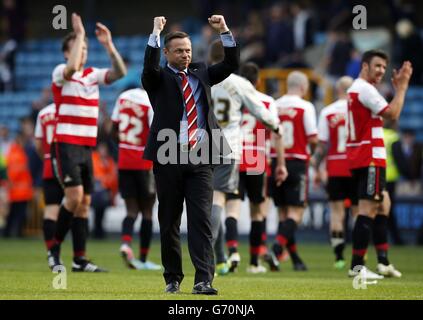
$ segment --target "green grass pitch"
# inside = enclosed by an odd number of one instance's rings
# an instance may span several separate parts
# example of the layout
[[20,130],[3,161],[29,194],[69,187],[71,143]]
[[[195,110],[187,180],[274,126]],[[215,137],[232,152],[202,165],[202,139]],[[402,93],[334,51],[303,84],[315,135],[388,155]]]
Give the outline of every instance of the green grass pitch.
[[[111,270],[106,274],[71,273],[71,246],[68,240],[63,248],[63,259],[68,270],[67,277],[67,290],[55,290],[52,285],[53,279],[56,275],[48,271],[44,246],[41,240],[33,239],[31,240],[0,240],[0,300],[15,299],[126,299],[156,300],[169,299],[175,300],[206,299],[262,300],[267,299],[285,300],[297,299],[423,299],[423,248],[413,247],[393,247],[390,251],[390,259],[403,274],[402,279],[382,279],[375,285],[369,285],[366,290],[355,290],[352,285],[352,279],[347,277],[347,270],[341,271],[333,269],[333,256],[329,245],[304,243],[298,245],[301,255],[309,268],[308,272],[293,272],[290,261],[282,263],[282,271],[258,275],[247,274],[245,270],[249,259],[247,243],[243,243],[240,248],[243,260],[237,273],[221,277],[216,277],[213,285],[219,290],[219,295],[215,297],[196,296],[191,294],[193,283],[193,270],[185,242],[183,249],[185,278],[181,286],[181,295],[168,295],[164,293],[164,282],[160,271],[137,271],[127,269],[119,256],[119,240],[89,241],[88,248],[90,257],[96,263]],[[154,241],[150,256],[151,261],[159,262],[159,243]],[[367,265],[374,270],[376,264],[374,248],[369,249]],[[345,252],[348,261],[352,247],[347,247]]]

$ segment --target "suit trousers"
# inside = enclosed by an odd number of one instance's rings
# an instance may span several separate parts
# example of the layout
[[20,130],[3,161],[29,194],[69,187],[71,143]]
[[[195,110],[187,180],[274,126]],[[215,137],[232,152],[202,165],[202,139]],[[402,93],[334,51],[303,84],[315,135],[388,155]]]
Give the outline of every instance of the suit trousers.
[[212,180],[213,170],[211,164],[161,164],[154,162],[153,172],[155,177],[158,200],[158,216],[160,228],[162,263],[164,267],[164,277],[166,284],[175,281],[181,282],[184,277],[182,266],[182,257],[180,237],[180,226],[184,199],[186,203],[188,240],[189,253],[195,269],[195,284],[204,281],[212,282],[214,275],[214,259],[212,243],[211,216],[211,211],[213,195],[213,187]]

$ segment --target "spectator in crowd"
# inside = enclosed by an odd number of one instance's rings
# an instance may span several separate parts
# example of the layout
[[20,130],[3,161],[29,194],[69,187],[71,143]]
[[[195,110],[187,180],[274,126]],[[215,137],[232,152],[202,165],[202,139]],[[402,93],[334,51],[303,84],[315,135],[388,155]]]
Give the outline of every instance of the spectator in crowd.
[[41,94],[39,99],[32,102],[30,117],[33,123],[35,124],[37,119],[38,112],[43,108],[53,102],[52,92],[51,87],[46,87],[42,89]]
[[397,124],[392,121],[385,120],[383,132],[384,134],[384,141],[387,153],[386,181],[386,188],[389,194],[391,202],[390,211],[388,219],[388,225],[390,233],[392,237],[393,243],[396,245],[403,245],[404,243],[397,225],[395,209],[396,201],[396,184],[399,179],[400,175],[392,153],[392,145],[400,139],[397,132]]
[[403,179],[412,183],[413,184],[419,184],[422,177],[423,161],[423,144],[416,141],[415,130],[411,129],[402,129],[400,140],[392,144],[392,153],[400,174]]
[[5,226],[6,222],[5,220],[8,212],[8,203],[7,182],[8,184],[7,175],[6,160],[5,156],[1,152],[0,155],[0,230],[3,230],[4,226]]
[[36,150],[35,144],[34,131],[34,124],[30,116],[21,118],[21,130],[23,142],[23,146],[28,159],[28,163],[32,178],[34,187],[40,189],[42,181],[42,173],[43,163],[38,154]]
[[329,78],[335,80],[342,76],[346,73],[347,66],[351,58],[351,54],[354,48],[350,38],[349,31],[345,30],[331,30],[330,33],[330,42],[326,56],[326,71]]
[[239,41],[241,45],[241,51],[240,56],[241,62],[253,62],[262,67],[266,64],[265,54],[264,37],[265,33],[264,29],[264,25],[260,13],[257,11],[251,11],[248,15],[246,23],[240,30],[239,36]]
[[306,0],[296,1],[291,4],[291,12],[293,16],[293,25],[294,47],[295,50],[303,50],[313,44],[314,36],[314,23],[311,11],[309,9],[310,3]]
[[30,217],[34,217],[34,221],[39,221],[38,217],[42,217],[43,213],[44,199],[43,201],[42,184],[43,161],[44,160],[40,158],[35,146],[34,127],[34,123],[29,115],[21,119],[21,129],[23,141],[23,145],[28,161],[28,163],[32,179],[33,195],[32,199],[29,201],[27,210]]
[[280,3],[276,3],[269,8],[269,16],[265,34],[266,56],[267,63],[284,63],[288,56],[293,52],[294,48],[293,30],[290,22],[286,5]]
[[[422,183],[423,163],[423,144],[416,142],[415,131],[410,129],[404,129],[401,134],[401,139],[393,144],[392,148],[394,157],[401,175],[405,180],[411,182],[413,190],[414,190],[418,183]],[[417,233],[417,245],[423,245],[423,223],[422,223]]]
[[5,125],[0,125],[0,156],[1,154],[4,158],[8,152],[8,150],[12,141],[11,140],[9,136],[9,130],[7,126]]
[[0,92],[8,92],[13,91],[14,87],[13,83],[14,55],[17,47],[17,43],[12,39],[10,39],[0,46]]
[[14,90],[14,82],[15,56],[19,43],[24,39],[26,28],[26,16],[24,8],[25,6],[25,1],[9,0],[3,0],[0,9],[0,26],[3,31],[3,35],[0,35],[0,41],[2,37],[4,41],[3,45],[0,43],[0,91],[10,91]]
[[396,25],[396,36],[394,44],[394,63],[399,64],[403,61],[409,60],[413,66],[413,75],[410,81],[411,85],[423,85],[423,40],[422,38],[411,21],[406,19],[401,19]]
[[6,226],[4,230],[4,237],[9,237],[15,235],[21,237],[24,235],[23,231],[27,215],[28,202],[32,199],[33,194],[32,183],[32,179],[29,167],[29,162],[24,149],[24,136],[22,132],[19,132],[16,137],[14,142],[10,146],[6,159],[7,169],[9,201],[10,205],[9,213],[7,217]]
[[2,0],[2,6],[0,9],[0,21],[2,21],[2,25],[4,32],[4,37],[7,39],[12,39],[18,43],[22,41],[25,37],[26,30],[27,16],[25,9],[25,0]]
[[94,185],[94,191],[92,197],[92,206],[94,210],[94,228],[93,233],[94,237],[100,239],[105,237],[105,232],[103,227],[103,223],[105,211],[108,207],[113,205],[115,197],[117,193],[118,184],[117,173],[117,168],[113,158],[110,155],[107,144],[101,141],[98,145],[97,150],[93,152],[92,159],[93,157]]
[[346,74],[354,79],[358,78],[361,68],[361,58],[362,60],[361,54],[357,49],[353,48],[351,52],[351,57],[346,67]]
[[199,61],[205,61],[207,60],[207,56],[210,44],[216,39],[215,34],[209,24],[204,24],[202,28],[201,29],[201,37],[199,41],[195,44],[193,44],[193,56]]

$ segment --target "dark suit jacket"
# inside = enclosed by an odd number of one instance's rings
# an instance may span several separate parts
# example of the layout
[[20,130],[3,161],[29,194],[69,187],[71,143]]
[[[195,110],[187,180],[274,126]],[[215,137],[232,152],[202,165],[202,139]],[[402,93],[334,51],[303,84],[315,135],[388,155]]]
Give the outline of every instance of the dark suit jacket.
[[423,163],[423,145],[417,142],[414,143],[410,157],[407,157],[404,153],[402,147],[401,140],[392,143],[392,152],[394,160],[400,173],[405,179],[410,180],[417,180],[422,177]]
[[[180,122],[183,116],[184,105],[182,96],[181,79],[172,70],[167,67],[162,68],[159,64],[161,48],[154,48],[148,45],[145,52],[144,67],[141,80],[144,88],[147,92],[154,111],[154,117],[152,122],[146,147],[144,151],[144,158],[153,161],[157,161],[157,152],[161,145],[166,142],[157,141],[158,132],[163,129],[173,129],[179,137],[180,127]],[[211,90],[212,86],[222,81],[239,68],[239,51],[237,47],[225,47],[225,57],[222,62],[209,67],[202,63],[191,63],[188,68],[190,76],[194,76],[198,78],[199,84],[203,88],[200,98],[206,110],[206,129],[210,136],[212,129],[220,129],[212,107]],[[210,150],[216,153],[216,146],[210,138]],[[219,150],[220,155],[224,154]],[[222,143],[227,144],[226,140]]]

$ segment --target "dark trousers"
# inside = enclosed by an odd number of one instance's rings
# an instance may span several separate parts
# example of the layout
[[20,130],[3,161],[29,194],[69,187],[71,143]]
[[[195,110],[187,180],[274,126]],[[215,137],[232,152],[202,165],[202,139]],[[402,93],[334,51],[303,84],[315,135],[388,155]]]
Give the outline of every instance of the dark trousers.
[[109,190],[105,189],[101,189],[99,190],[95,190],[92,196],[92,206],[94,210],[94,227],[93,234],[94,238],[100,239],[105,238],[106,235],[103,227],[103,223],[105,212],[108,207],[112,205],[111,194]]
[[4,237],[8,237],[13,236],[23,237],[23,231],[27,216],[27,209],[28,201],[23,201],[21,202],[11,202],[10,207],[9,214],[7,218],[6,226],[4,230]]
[[164,267],[164,277],[167,284],[172,281],[181,282],[184,277],[182,266],[182,258],[180,236],[180,226],[184,199],[186,203],[188,230],[188,246],[191,259],[195,269],[195,283],[206,281],[212,282],[214,275],[214,260],[212,244],[211,217],[211,211],[213,195],[212,180],[212,169],[210,165],[174,164],[162,165],[154,162],[154,172],[157,190],[158,202],[158,216],[160,227],[162,263]]
[[399,245],[404,244],[398,227],[395,212],[395,207],[396,203],[395,199],[396,195],[396,183],[394,182],[388,182],[386,185],[387,193],[388,191],[391,201],[391,206],[388,221],[388,225],[390,233],[392,237],[393,243]]

